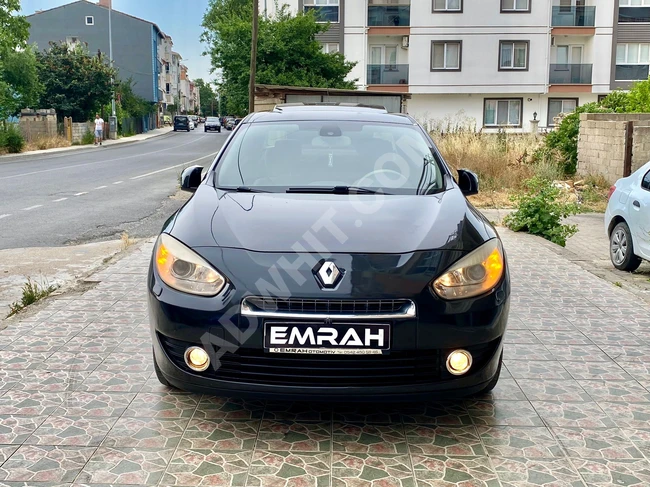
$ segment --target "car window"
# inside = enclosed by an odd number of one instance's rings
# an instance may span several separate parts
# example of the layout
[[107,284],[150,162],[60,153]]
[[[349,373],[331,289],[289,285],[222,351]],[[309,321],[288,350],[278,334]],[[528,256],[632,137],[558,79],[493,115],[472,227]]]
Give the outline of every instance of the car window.
[[648,171],[643,178],[641,187],[647,190],[650,191],[650,171]]
[[207,117],[206,121],[211,122],[217,122],[219,121],[218,118],[214,117]]
[[440,162],[432,152],[421,132],[415,126],[383,123],[323,121],[277,122],[251,124],[238,133],[217,165],[217,187],[249,186],[275,192],[283,192],[290,187],[311,187],[356,186],[398,194],[424,194],[434,192],[443,188],[443,174]]

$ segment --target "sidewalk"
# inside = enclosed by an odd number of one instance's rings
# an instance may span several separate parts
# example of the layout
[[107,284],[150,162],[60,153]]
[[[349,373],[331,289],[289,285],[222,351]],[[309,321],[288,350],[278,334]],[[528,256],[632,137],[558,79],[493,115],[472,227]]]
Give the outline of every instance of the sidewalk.
[[[24,152],[17,154],[10,154],[0,155],[0,163],[13,161],[20,158],[43,155],[48,155],[62,153],[70,151],[89,150],[96,146],[90,144],[88,145],[80,145],[50,149]],[[107,140],[103,141],[103,146],[108,147],[123,144],[137,142],[168,134],[173,131],[173,127],[164,127],[158,129],[150,130],[149,132],[128,137],[124,137],[114,140]]]

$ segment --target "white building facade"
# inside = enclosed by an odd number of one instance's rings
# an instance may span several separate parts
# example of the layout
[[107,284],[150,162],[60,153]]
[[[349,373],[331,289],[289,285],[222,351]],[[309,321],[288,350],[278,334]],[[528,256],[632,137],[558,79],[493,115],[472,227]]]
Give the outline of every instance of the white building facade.
[[615,88],[629,86],[629,80],[646,78],[650,61],[650,18],[646,19],[650,5],[650,0],[619,0],[595,0],[285,0],[294,11],[314,9],[323,19],[331,22],[330,30],[320,38],[326,51],[340,50],[348,60],[358,62],[350,75],[362,90],[387,91],[410,93],[406,111],[423,123],[446,130],[458,125],[473,126],[477,130],[494,131],[506,126],[512,131],[530,131],[531,127],[552,128],[554,117],[561,112],[572,111],[576,106],[597,101]]

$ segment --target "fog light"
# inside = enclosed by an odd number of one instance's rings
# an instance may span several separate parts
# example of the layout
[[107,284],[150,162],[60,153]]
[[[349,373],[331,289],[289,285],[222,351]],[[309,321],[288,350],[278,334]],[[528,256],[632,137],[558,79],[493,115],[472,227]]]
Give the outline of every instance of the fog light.
[[448,370],[451,374],[456,375],[462,375],[466,373],[470,368],[472,364],[472,358],[471,354],[467,351],[463,350],[455,350],[448,356],[446,364]]
[[210,362],[209,356],[205,350],[199,347],[194,346],[187,349],[184,356],[186,364],[193,370],[199,372],[205,371],[208,367]]

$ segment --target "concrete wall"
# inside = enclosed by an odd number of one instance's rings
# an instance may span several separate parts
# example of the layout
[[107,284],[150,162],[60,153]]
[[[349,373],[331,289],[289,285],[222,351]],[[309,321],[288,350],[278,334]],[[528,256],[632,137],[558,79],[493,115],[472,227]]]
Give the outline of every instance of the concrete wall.
[[578,173],[582,175],[593,174],[601,174],[611,183],[625,176],[625,164],[627,129],[627,122],[633,122],[632,163],[632,172],[650,160],[650,114],[581,114],[580,129],[578,145]]
[[85,134],[89,131],[94,134],[94,122],[90,122],[76,123],[75,121],[72,125],[72,143],[80,143]]
[[[40,50],[48,49],[49,42],[65,41],[69,37],[77,37],[80,42],[88,44],[89,52],[94,55],[100,50],[108,61],[109,46],[108,23],[108,9],[89,2],[80,1],[34,14],[27,17],[30,27],[29,44],[36,43]],[[152,102],[158,101],[157,85],[158,81],[157,62],[152,33],[153,24],[113,10],[112,19],[114,64],[118,69],[118,77],[122,80],[132,78],[134,83],[134,93]],[[93,16],[94,25],[86,25],[86,16]]]
[[23,109],[21,113],[19,124],[21,132],[27,141],[32,141],[41,137],[52,137],[57,135],[57,121],[55,109],[45,109],[39,110]]

